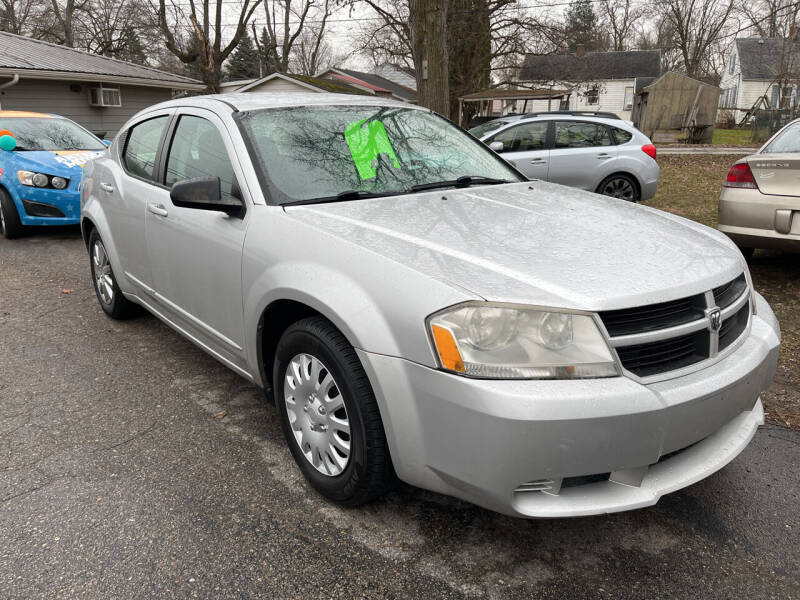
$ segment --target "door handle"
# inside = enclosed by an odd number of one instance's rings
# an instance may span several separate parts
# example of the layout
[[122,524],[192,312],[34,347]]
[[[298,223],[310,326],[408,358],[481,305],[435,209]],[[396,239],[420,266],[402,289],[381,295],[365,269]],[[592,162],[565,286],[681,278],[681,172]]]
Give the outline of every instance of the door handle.
[[604,159],[611,158],[611,155],[604,153],[600,153],[602,154],[598,154],[597,157],[599,159]]
[[548,162],[544,159],[538,158],[540,159],[532,159],[530,162],[530,164],[545,164]]
[[164,206],[160,204],[148,203],[147,207],[148,211],[154,214],[163,217],[168,217],[168,212]]
[[102,190],[108,193],[113,193],[114,191],[114,187],[110,184],[103,182],[102,181],[99,185],[101,189]]

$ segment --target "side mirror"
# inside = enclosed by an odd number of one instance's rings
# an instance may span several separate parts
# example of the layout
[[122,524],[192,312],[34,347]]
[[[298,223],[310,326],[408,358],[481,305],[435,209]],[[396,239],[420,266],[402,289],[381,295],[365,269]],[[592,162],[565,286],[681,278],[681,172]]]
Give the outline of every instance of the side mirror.
[[216,177],[202,177],[176,182],[170,192],[170,199],[175,206],[202,210],[219,211],[232,216],[240,216],[244,207],[242,200],[231,196],[222,196],[220,188],[220,179]]
[[504,148],[504,146],[503,142],[499,141],[494,141],[489,144],[489,148],[494,151],[494,152],[499,153],[503,152]]
[[106,147],[110,147],[112,143],[112,141],[107,139],[102,139],[101,141]]

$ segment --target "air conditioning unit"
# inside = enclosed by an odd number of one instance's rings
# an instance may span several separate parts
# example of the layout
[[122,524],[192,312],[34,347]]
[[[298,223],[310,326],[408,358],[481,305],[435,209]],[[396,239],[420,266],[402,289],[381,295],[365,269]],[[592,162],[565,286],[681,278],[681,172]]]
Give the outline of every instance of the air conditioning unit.
[[119,87],[106,87],[99,85],[101,86],[89,88],[89,105],[95,107],[121,107],[121,95]]

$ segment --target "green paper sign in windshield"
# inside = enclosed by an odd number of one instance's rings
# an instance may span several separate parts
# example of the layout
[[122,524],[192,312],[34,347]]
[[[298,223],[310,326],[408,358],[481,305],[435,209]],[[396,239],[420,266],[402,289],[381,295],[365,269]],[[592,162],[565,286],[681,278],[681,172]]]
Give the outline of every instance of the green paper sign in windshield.
[[345,131],[345,137],[353,160],[361,179],[365,180],[375,178],[377,173],[372,161],[377,161],[380,154],[386,154],[392,159],[395,167],[399,169],[400,165],[394,151],[383,123],[377,120],[369,121],[365,119],[347,125]]

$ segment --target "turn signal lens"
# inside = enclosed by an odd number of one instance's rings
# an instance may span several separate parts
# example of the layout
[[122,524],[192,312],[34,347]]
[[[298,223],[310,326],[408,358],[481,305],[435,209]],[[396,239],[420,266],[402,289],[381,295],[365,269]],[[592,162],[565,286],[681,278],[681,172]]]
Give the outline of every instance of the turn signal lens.
[[438,325],[433,325],[432,330],[436,348],[438,354],[443,367],[448,370],[464,373],[465,369],[463,361],[454,337],[450,330]]
[[657,150],[655,145],[651,144],[648,144],[641,147],[641,150],[649,156],[655,160],[657,157]]
[[748,163],[739,163],[732,166],[727,175],[724,187],[735,188],[758,189],[756,181]]

